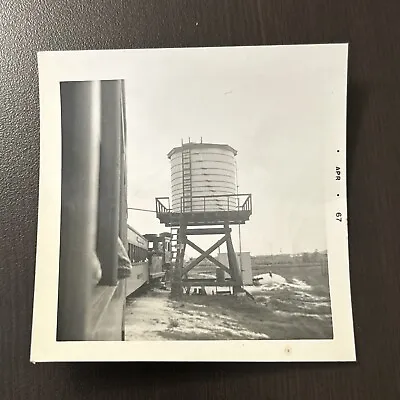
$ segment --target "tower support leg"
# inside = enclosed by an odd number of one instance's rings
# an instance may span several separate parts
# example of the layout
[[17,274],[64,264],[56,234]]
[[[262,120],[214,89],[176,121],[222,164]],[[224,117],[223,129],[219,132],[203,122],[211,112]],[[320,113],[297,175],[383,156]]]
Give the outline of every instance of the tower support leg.
[[242,291],[242,286],[243,284],[241,274],[237,260],[236,253],[235,253],[229,228],[229,226],[226,222],[225,226],[226,232],[227,230],[226,236],[227,252],[229,264],[229,268],[231,272],[231,276],[233,280],[233,293],[236,294]]

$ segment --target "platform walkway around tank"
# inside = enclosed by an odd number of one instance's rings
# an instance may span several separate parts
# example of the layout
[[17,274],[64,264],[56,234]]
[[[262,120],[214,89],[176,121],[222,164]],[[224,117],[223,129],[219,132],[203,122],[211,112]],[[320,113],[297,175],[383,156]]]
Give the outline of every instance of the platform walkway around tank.
[[[243,224],[248,221],[252,213],[252,199],[251,194],[235,194],[233,195],[220,195],[198,196],[192,196],[193,199],[197,199],[199,203],[188,208],[187,206],[183,207],[182,202],[180,206],[176,207],[165,206],[165,202],[170,200],[168,197],[160,197],[156,198],[156,214],[161,223],[168,227],[179,227],[182,220],[183,215],[187,226],[222,225],[227,222],[234,225]],[[210,207],[209,200],[215,201],[217,199],[224,199],[227,205],[218,210],[215,209],[214,202]],[[233,207],[229,205],[231,199],[236,199],[238,204]]]

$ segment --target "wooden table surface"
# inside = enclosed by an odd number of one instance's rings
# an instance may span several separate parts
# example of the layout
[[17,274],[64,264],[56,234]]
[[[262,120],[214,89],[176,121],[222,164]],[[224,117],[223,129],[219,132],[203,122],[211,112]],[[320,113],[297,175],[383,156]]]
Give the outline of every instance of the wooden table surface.
[[[270,399],[341,400],[400,399],[400,248],[398,230],[400,226],[400,58],[400,2],[385,0],[204,0],[200,1],[170,0],[102,0],[88,1],[68,0],[40,1],[0,0],[0,167],[0,399],[11,399]],[[36,240],[39,161],[39,113],[36,50],[49,50],[277,44],[321,43],[349,41],[348,136],[348,202],[351,275],[358,362],[354,364],[98,364],[29,364],[29,355]]]

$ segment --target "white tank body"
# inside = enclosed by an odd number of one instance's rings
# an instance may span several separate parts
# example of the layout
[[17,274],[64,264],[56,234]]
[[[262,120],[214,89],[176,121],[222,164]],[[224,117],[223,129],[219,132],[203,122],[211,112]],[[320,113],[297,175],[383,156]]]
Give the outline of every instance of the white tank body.
[[172,149],[168,156],[171,161],[171,182],[172,202],[171,206],[173,212],[202,212],[235,210],[237,207],[237,201],[235,197],[236,189],[236,150],[227,145],[200,143],[187,143],[180,147]]

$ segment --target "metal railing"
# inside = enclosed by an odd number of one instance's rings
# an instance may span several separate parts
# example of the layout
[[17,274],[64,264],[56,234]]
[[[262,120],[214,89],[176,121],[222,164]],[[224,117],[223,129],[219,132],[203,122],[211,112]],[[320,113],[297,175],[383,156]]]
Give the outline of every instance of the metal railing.
[[167,197],[159,197],[157,198],[156,199],[156,213],[159,214],[165,213],[169,213],[172,211],[161,202],[164,200],[169,200],[169,198]]
[[224,194],[222,195],[208,195],[206,196],[196,195],[189,198],[180,197],[180,203],[174,205],[173,203],[171,207],[167,207],[164,202],[170,199],[167,197],[156,197],[156,214],[179,213],[194,213],[217,212],[221,211],[226,212],[252,211],[252,198],[251,194]]

